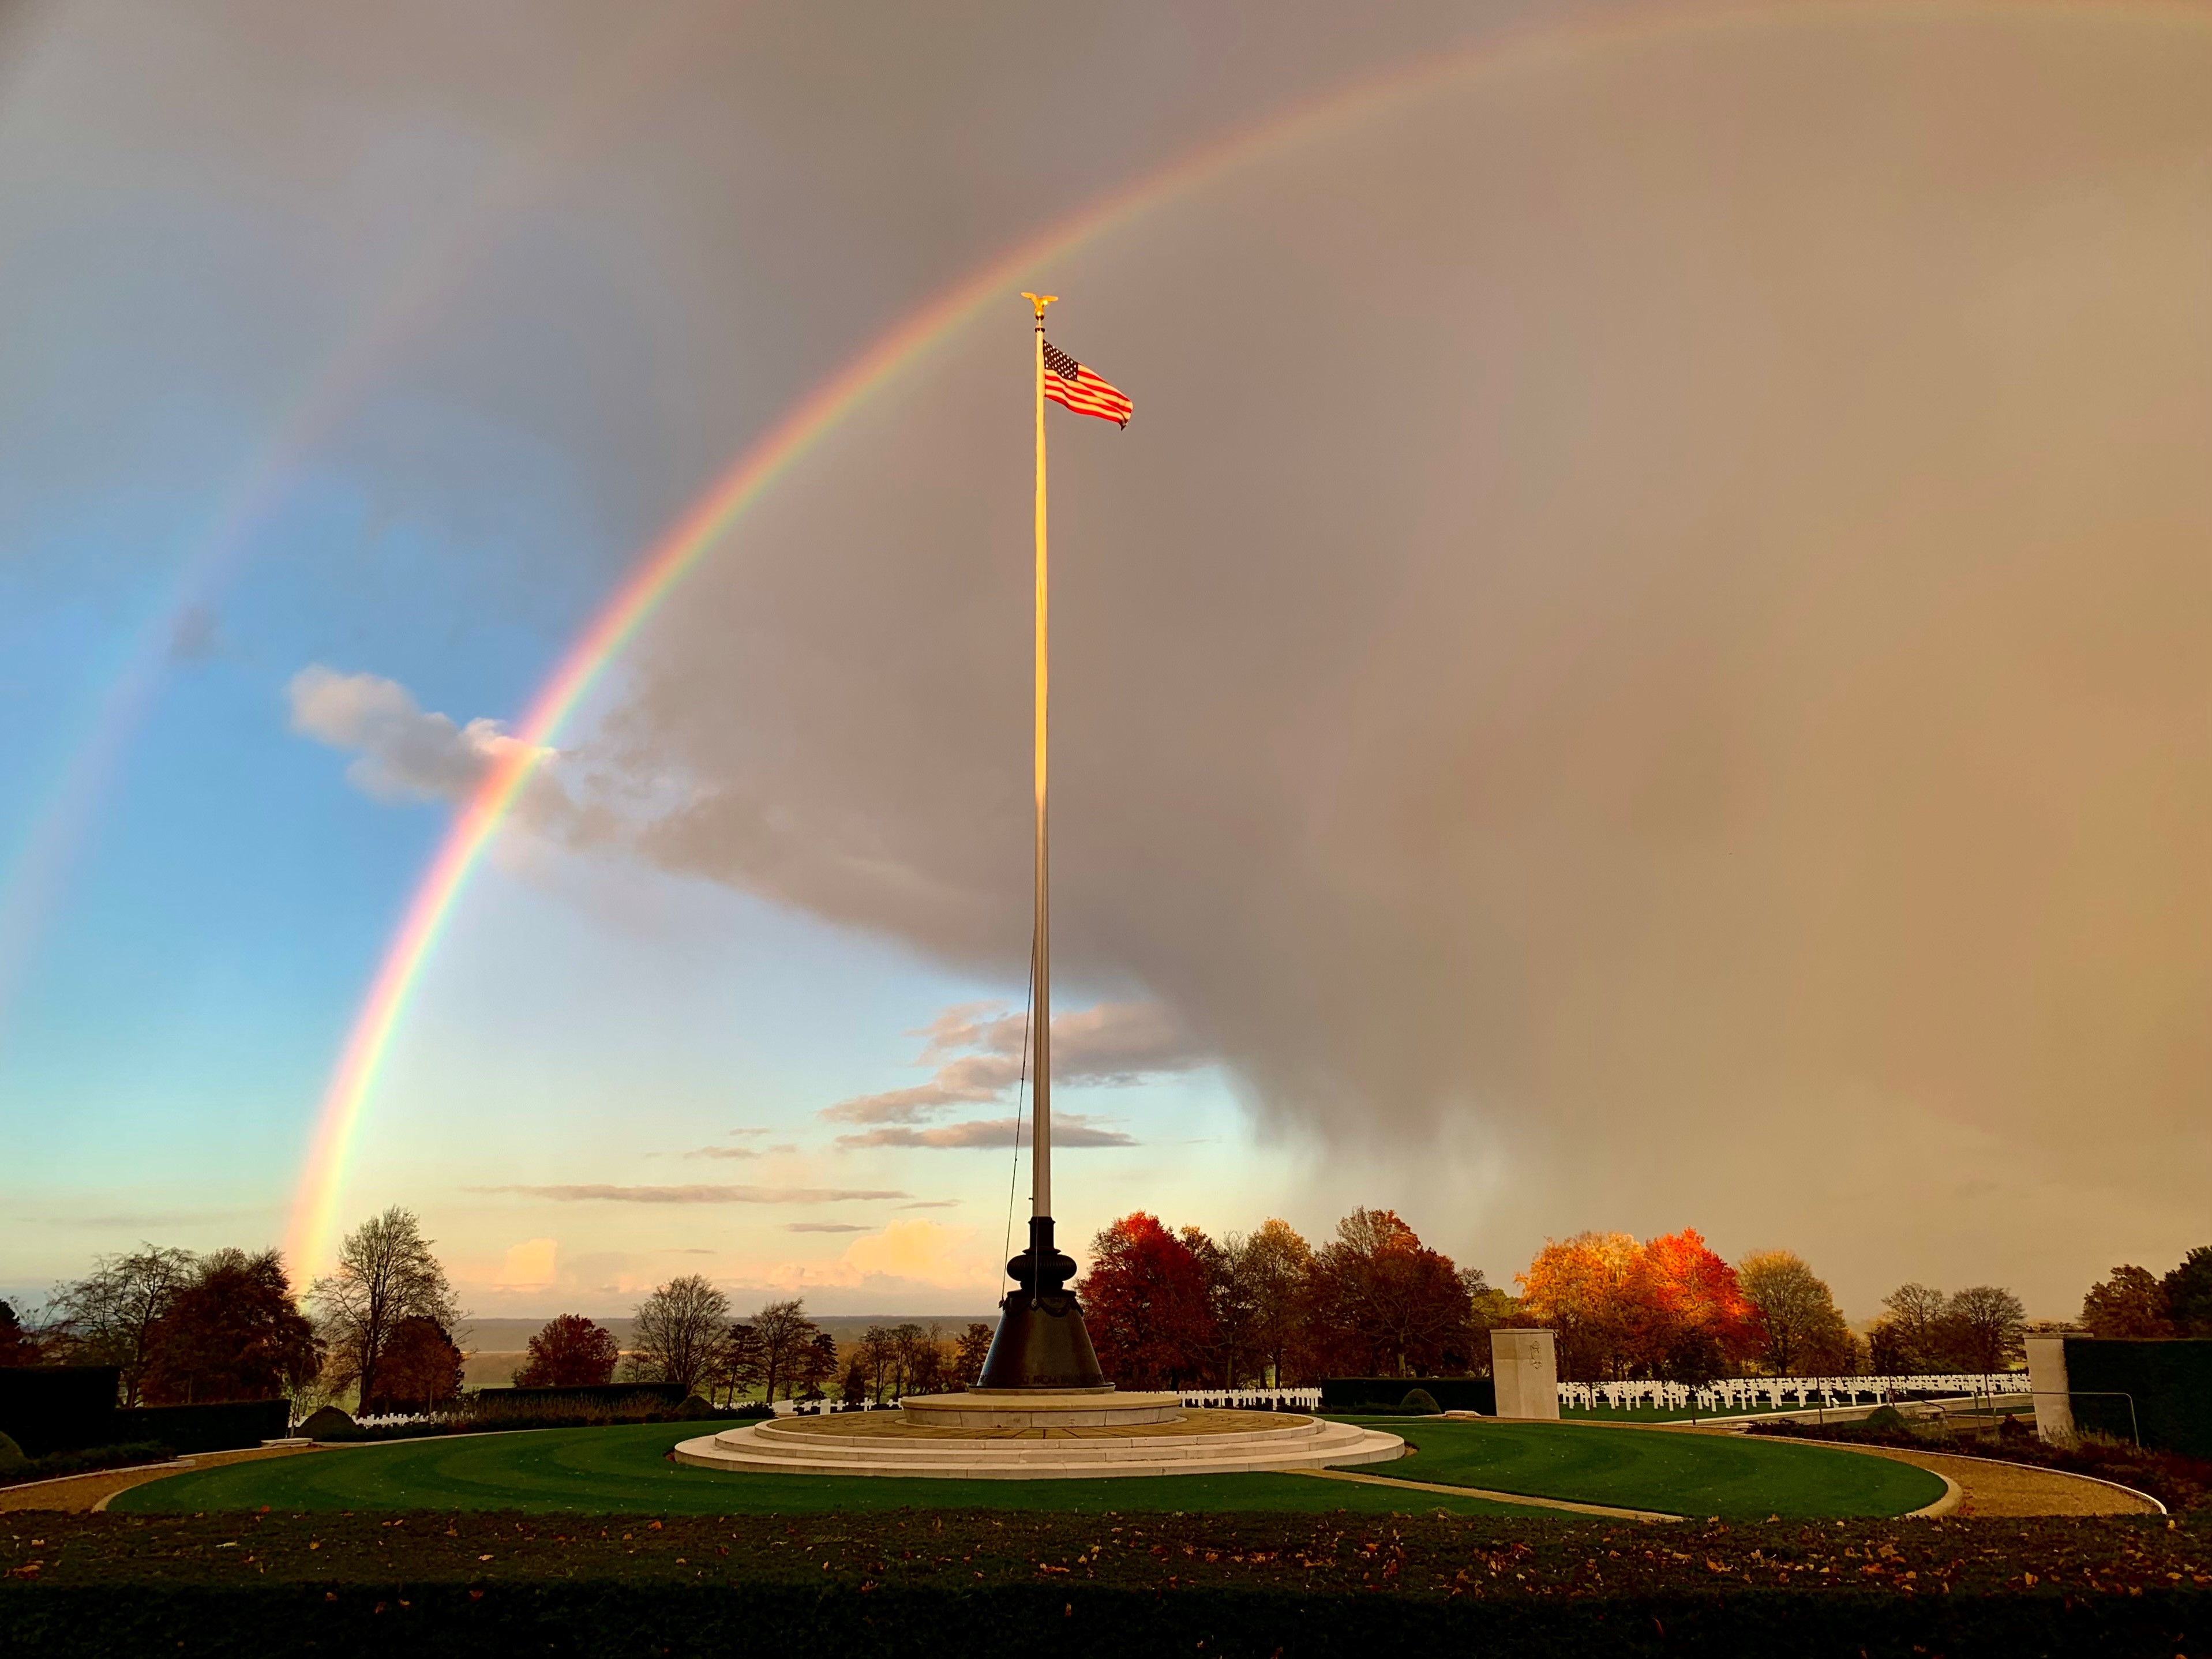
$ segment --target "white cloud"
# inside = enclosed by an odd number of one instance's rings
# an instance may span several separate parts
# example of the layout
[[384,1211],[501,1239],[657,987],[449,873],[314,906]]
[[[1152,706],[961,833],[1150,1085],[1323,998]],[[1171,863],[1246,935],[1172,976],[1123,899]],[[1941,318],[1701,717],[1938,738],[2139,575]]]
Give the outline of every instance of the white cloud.
[[492,1286],[493,1290],[522,1290],[546,1288],[555,1283],[557,1243],[553,1238],[536,1238],[515,1244],[507,1250],[501,1274]]
[[[391,679],[368,673],[343,674],[321,665],[311,665],[295,676],[287,687],[292,729],[331,747],[356,753],[346,775],[363,792],[380,800],[466,800],[495,766],[520,760],[549,759],[556,750],[526,745],[506,733],[498,721],[482,716],[460,725],[444,714],[423,710],[406,688]],[[542,777],[533,781],[533,790],[546,783]]]
[[487,1194],[515,1194],[565,1202],[597,1200],[648,1204],[781,1204],[904,1199],[909,1194],[897,1190],[775,1188],[737,1185],[625,1186],[596,1183],[561,1185],[509,1185],[471,1188],[465,1190]]
[[837,1260],[830,1263],[785,1263],[769,1272],[769,1283],[793,1289],[823,1286],[853,1287],[879,1279],[902,1280],[945,1289],[995,1287],[1000,1277],[996,1258],[987,1260],[969,1254],[975,1230],[922,1219],[890,1221],[883,1231],[854,1239]]
[[[1024,1016],[994,1012],[993,1004],[967,1004],[947,1010],[919,1034],[928,1039],[917,1063],[938,1062],[936,1074],[926,1084],[848,1099],[823,1110],[830,1121],[871,1124],[915,1124],[950,1107],[998,1103],[1020,1080],[1026,1066]],[[1211,1059],[1162,1004],[1107,1003],[1054,1017],[1054,1079],[1064,1085],[1133,1084],[1152,1076],[1194,1069]],[[983,1141],[875,1139],[864,1135],[841,1139],[839,1145],[970,1145]],[[1125,1139],[1065,1144],[1130,1145]],[[981,1133],[987,1124],[957,1126]]]
[[[982,1148],[1006,1150],[1013,1139],[1017,1120],[1011,1118],[975,1120],[927,1127],[890,1126],[839,1137],[836,1144],[841,1150],[871,1147]],[[1094,1120],[1083,1115],[1054,1113],[1053,1122],[1053,1144],[1060,1148],[1129,1146],[1139,1143],[1123,1131],[1098,1127]],[[1020,1122],[1020,1144],[1030,1145],[1032,1122],[1025,1116]]]

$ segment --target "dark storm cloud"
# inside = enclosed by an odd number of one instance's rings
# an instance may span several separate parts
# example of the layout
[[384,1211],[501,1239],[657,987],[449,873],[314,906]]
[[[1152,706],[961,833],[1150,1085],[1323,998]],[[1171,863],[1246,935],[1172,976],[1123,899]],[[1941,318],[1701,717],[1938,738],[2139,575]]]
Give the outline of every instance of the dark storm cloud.
[[[1513,1233],[1698,1221],[1732,1243],[1851,1243],[1869,1277],[1929,1257],[2037,1282],[2075,1221],[2166,1249],[2198,1220],[2212,993],[2212,775],[2203,767],[2212,355],[2212,107],[2199,96],[2212,34],[2176,21],[1990,14],[1774,23],[1538,58],[1264,161],[1054,269],[1060,340],[1136,396],[1127,432],[1055,416],[1055,960],[1065,980],[1156,1001],[1241,1080],[1257,1114],[1460,1210],[1480,1175],[1481,1225]],[[691,793],[640,837],[646,856],[1018,980],[1027,939],[1028,465],[1019,306],[1012,301],[820,447],[702,571],[634,655],[635,691],[605,733],[610,756]],[[1969,1203],[1896,1150],[1911,1138],[1996,1180],[2002,1200]],[[942,1080],[846,1115],[882,1125],[976,1097]]]

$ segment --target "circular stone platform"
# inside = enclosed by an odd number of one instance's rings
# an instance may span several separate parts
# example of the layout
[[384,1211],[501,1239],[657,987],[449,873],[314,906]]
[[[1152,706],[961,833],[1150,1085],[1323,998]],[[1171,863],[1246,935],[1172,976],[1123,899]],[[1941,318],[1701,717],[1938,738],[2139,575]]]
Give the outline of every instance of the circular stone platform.
[[971,1479],[1067,1479],[1291,1470],[1388,1461],[1403,1455],[1403,1441],[1394,1435],[1293,1413],[1183,1407],[1174,1394],[1122,1394],[1102,1389],[991,1391],[906,1398],[900,1410],[769,1419],[678,1443],[675,1461],[698,1467],[760,1473],[821,1474]]

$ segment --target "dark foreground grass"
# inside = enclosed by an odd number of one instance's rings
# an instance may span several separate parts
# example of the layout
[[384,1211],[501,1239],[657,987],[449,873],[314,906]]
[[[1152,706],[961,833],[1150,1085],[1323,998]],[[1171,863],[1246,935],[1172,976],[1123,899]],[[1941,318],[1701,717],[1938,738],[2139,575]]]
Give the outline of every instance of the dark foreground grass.
[[1480,1500],[1285,1474],[1006,1481],[769,1475],[704,1470],[673,1463],[665,1454],[691,1426],[646,1425],[529,1431],[337,1448],[291,1457],[240,1463],[174,1476],[120,1493],[110,1507],[131,1512],[278,1510],[305,1512],[446,1509],[732,1515],[854,1514],[948,1507],[1100,1513],[1114,1510],[1236,1510],[1506,1513],[1507,1508]]
[[[1486,1500],[1282,1474],[1022,1481],[937,1480],[737,1474],[677,1466],[665,1454],[684,1429],[647,1425],[531,1431],[337,1448],[299,1457],[241,1463],[177,1476],[120,1494],[112,1507],[128,1512],[274,1509],[301,1511],[434,1508],[785,1515],[966,1507],[1077,1512],[1211,1510],[1509,1513]],[[1361,1471],[1392,1478],[1675,1513],[1723,1516],[1899,1515],[1935,1501],[1944,1491],[1940,1479],[1907,1465],[1820,1446],[1567,1425],[1475,1423],[1427,1419],[1370,1419],[1407,1437],[1412,1455]]]
[[1000,1656],[1198,1653],[1264,1659],[1358,1653],[1849,1655],[2196,1654],[2212,1638],[2212,1540],[2203,1528],[2153,1520],[1692,1523],[1674,1527],[1541,1519],[1210,1515],[1099,1516],[965,1510],[931,1514],[665,1518],[465,1513],[390,1515],[10,1516],[0,1528],[0,1654],[395,1654]]
[[1911,1465],[1811,1444],[1578,1423],[1372,1420],[1402,1435],[1415,1449],[1409,1456],[1374,1470],[1399,1478],[1694,1516],[1723,1517],[1899,1516],[1936,1502],[1946,1491],[1941,1478]]

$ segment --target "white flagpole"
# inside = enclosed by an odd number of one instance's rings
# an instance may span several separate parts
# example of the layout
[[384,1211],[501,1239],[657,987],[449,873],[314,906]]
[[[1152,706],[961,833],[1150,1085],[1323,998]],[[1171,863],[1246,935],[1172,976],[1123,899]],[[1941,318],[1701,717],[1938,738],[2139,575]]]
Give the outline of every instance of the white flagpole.
[[1036,465],[1035,515],[1034,787],[1035,790],[1035,1008],[1032,1024],[1033,1087],[1032,1218],[1036,1219],[1052,1216],[1050,1089],[1051,1085],[1049,874],[1048,790],[1049,667],[1049,629],[1045,398],[1043,394],[1045,307],[1058,296],[1023,293],[1033,304],[1036,321],[1033,374]]

